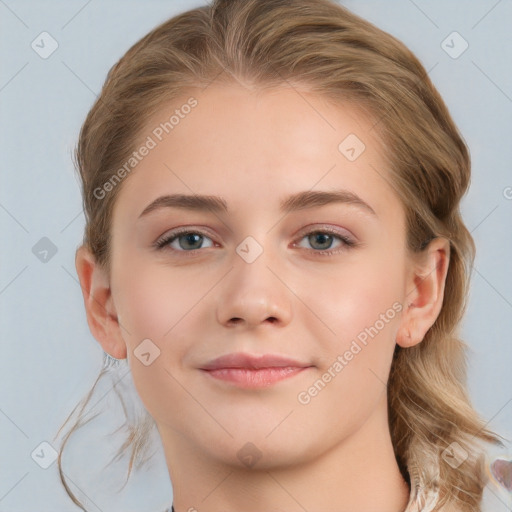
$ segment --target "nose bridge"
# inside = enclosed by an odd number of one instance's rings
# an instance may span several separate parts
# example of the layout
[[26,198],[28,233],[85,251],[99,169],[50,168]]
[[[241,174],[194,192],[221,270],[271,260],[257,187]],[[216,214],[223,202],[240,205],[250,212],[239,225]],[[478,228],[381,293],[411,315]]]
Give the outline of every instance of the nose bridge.
[[286,324],[291,320],[291,297],[286,288],[275,275],[278,264],[277,256],[271,248],[266,249],[254,237],[247,237],[236,248],[233,258],[233,267],[219,293],[219,299],[217,303],[217,313],[218,321],[224,325],[239,324],[245,324],[249,326],[255,326],[263,322]]

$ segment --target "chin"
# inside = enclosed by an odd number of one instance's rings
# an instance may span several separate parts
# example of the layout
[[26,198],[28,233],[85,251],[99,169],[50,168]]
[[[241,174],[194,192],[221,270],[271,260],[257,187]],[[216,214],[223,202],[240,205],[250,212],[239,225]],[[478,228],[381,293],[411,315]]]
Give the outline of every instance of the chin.
[[[267,438],[268,431],[262,435],[253,435],[249,433],[245,436],[239,432],[234,439],[212,440],[202,450],[221,464],[231,467],[236,470],[259,471],[265,471],[285,469],[308,462],[313,459],[322,451],[320,447],[308,446],[306,439],[295,439],[288,436],[286,440],[281,436],[272,434]],[[298,451],[297,446],[302,447]],[[213,452],[212,447],[216,448]]]

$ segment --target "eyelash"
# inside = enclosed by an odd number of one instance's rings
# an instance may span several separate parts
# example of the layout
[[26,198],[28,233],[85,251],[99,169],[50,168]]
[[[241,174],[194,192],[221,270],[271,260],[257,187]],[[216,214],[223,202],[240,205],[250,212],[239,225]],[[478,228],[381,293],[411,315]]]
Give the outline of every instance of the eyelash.
[[[311,249],[307,249],[308,251],[320,256],[332,256],[346,250],[357,246],[358,244],[354,241],[346,236],[341,234],[335,230],[326,227],[324,228],[314,229],[303,234],[298,240],[301,241],[308,236],[316,234],[326,234],[333,235],[343,243],[343,246],[336,249],[319,250]],[[169,244],[184,234],[198,234],[207,238],[211,238],[205,231],[182,228],[165,235],[157,240],[154,244],[157,250],[166,250],[166,248],[176,252],[191,253],[190,256],[195,256],[200,249],[183,250],[171,249],[169,248]]]

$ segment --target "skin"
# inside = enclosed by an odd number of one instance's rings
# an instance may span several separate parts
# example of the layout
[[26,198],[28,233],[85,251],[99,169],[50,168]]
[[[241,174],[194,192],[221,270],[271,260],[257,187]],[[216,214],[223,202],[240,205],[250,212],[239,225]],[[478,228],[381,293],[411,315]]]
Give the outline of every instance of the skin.
[[[305,510],[398,512],[405,509],[410,492],[397,467],[388,427],[386,385],[395,345],[407,348],[421,342],[441,310],[450,247],[446,239],[436,239],[420,254],[411,254],[406,248],[405,215],[402,204],[388,181],[374,122],[351,104],[334,106],[318,96],[286,87],[259,92],[240,85],[213,84],[203,91],[193,91],[199,104],[141,161],[123,183],[113,214],[110,276],[84,246],[77,251],[76,263],[91,331],[104,350],[117,358],[127,358],[139,396],[158,426],[174,491],[175,512],[193,510],[213,512],[296,512]],[[264,389],[242,389],[210,377],[198,368],[216,357],[233,352],[284,355],[312,365],[307,370]],[[298,400],[299,393],[309,389],[350,347],[353,340],[397,303],[403,307],[306,405]],[[375,216],[356,204],[336,203],[284,213],[279,212],[279,201],[299,191],[348,189],[372,207]],[[161,207],[139,218],[142,211],[159,196],[172,193],[218,195],[227,202],[230,214]],[[192,257],[183,237],[160,251],[152,245],[162,236],[183,225],[205,237]],[[367,148],[351,163],[337,148],[349,133],[355,133]],[[133,353],[145,338],[159,348],[161,354],[146,367]],[[264,251],[249,264],[235,250],[250,235]],[[327,227],[357,243],[349,248],[335,235],[330,245],[306,234]],[[186,98],[173,103],[148,122],[142,140]],[[252,467],[237,456],[242,448],[261,456]]]

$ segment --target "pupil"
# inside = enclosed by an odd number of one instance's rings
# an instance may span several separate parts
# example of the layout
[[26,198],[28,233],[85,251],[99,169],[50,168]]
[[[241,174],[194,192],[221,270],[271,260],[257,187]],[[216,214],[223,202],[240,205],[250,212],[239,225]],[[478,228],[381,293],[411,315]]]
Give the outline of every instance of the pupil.
[[321,244],[319,245],[327,244],[327,247],[320,247],[320,249],[330,248],[329,247],[331,244],[332,240],[332,236],[327,234],[322,233],[319,233],[311,235],[314,241],[315,242],[311,242],[311,238],[310,237],[310,242],[313,247],[314,247],[317,241]]

